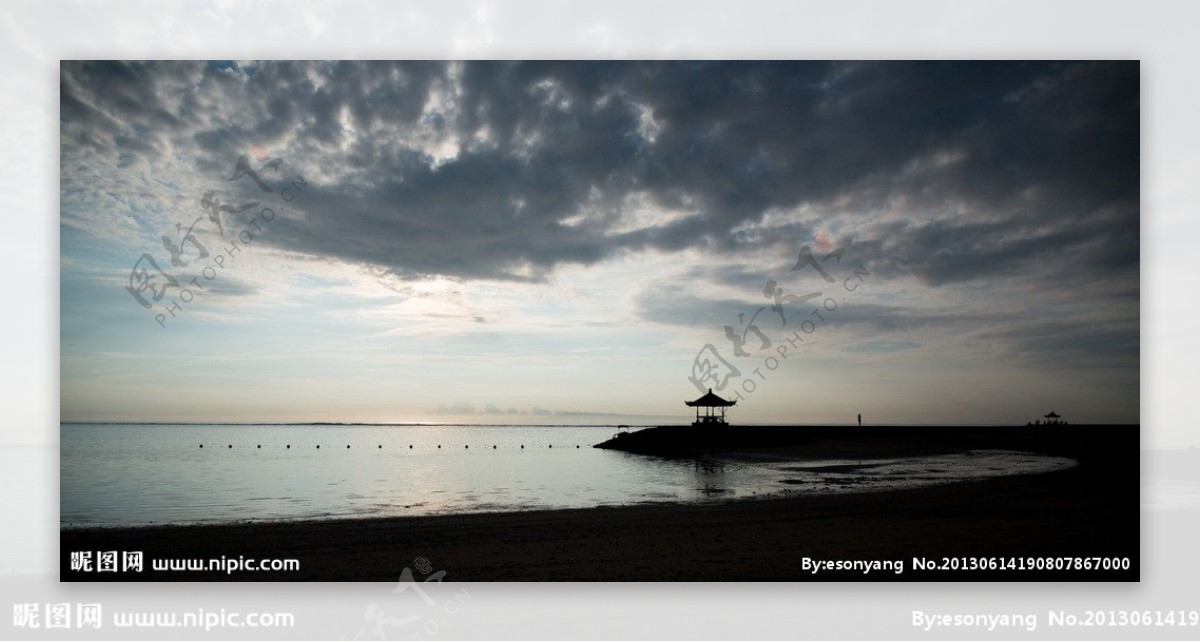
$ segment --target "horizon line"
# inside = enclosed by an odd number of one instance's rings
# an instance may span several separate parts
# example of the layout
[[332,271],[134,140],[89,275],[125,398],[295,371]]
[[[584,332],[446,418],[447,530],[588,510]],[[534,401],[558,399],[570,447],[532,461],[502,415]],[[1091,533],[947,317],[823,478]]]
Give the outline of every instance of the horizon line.
[[[690,423],[670,424],[636,424],[614,423],[589,424],[535,423],[482,423],[454,422],[443,423],[429,422],[175,422],[153,421],[59,421],[60,425],[148,425],[171,426],[356,426],[395,426],[399,427],[428,426],[570,427],[635,427],[690,426]],[[1009,423],[964,423],[960,422],[940,423],[883,423],[859,425],[853,422],[841,423],[795,423],[762,422],[762,423],[730,424],[734,428],[739,426],[804,427],[831,427],[838,426],[861,427],[1058,427],[1064,426]],[[1114,423],[1088,423],[1066,424],[1066,427],[1091,426],[1140,426],[1141,423],[1118,422]]]

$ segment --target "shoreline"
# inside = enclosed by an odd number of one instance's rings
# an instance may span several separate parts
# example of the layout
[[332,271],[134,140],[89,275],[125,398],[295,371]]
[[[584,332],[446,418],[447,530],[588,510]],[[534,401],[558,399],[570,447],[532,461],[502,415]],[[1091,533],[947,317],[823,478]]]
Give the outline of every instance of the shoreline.
[[[229,524],[65,529],[60,532],[60,580],[67,581],[395,581],[421,557],[452,581],[644,581],[1083,580],[1137,581],[1140,573],[1139,429],[1123,428],[1037,435],[1037,447],[1014,449],[1068,456],[1080,463],[1070,469],[888,491],[720,500],[687,504],[661,504],[404,517],[350,518]],[[1128,571],[914,571],[911,558],[1048,557],[1129,557]],[[299,559],[300,570],[287,572],[151,571],[151,558],[215,559],[222,558]],[[87,573],[70,571],[70,551],[144,551],[146,571],[139,573]],[[804,560],[903,560],[905,573],[810,572]],[[831,454],[850,446],[841,439],[808,449],[808,455]],[[989,447],[1009,447],[1013,433],[996,440],[993,432]]]
[[[59,533],[87,535],[109,533],[129,533],[149,534],[150,530],[169,530],[199,528],[282,526],[288,525],[317,527],[333,523],[341,527],[349,527],[356,523],[410,520],[428,520],[440,517],[476,517],[536,514],[549,512],[667,508],[671,506],[718,506],[726,504],[772,502],[776,500],[851,497],[860,494],[879,494],[896,493],[1000,479],[1014,478],[1021,476],[1048,475],[1059,470],[1043,473],[1017,473],[989,476],[985,478],[964,479],[928,482],[919,486],[876,488],[841,488],[835,491],[811,491],[798,493],[790,488],[783,488],[757,496],[741,497],[716,497],[688,502],[684,500],[647,500],[633,504],[607,504],[561,508],[554,506],[542,506],[538,508],[506,510],[466,510],[427,515],[345,516],[319,517],[284,517],[273,520],[245,520],[233,522],[198,522],[123,524],[92,524],[88,526],[59,525]],[[775,463],[798,462],[793,458],[779,455]],[[845,468],[870,468],[876,464],[846,464]]]
[[[334,523],[348,526],[354,523],[396,520],[422,520],[448,517],[499,516],[514,514],[546,513],[608,509],[671,507],[702,507],[747,502],[768,502],[776,500],[799,500],[809,498],[831,498],[896,493],[985,481],[1050,474],[1064,471],[1048,471],[1028,473],[1014,473],[975,478],[951,479],[926,483],[907,487],[869,488],[844,488],[835,490],[798,492],[788,488],[782,488],[759,495],[732,497],[717,496],[699,500],[649,500],[628,504],[609,504],[581,507],[538,507],[490,510],[469,510],[426,514],[351,516],[319,516],[231,521],[82,525],[60,524],[60,534],[87,534],[138,532],[201,528],[272,526],[295,524],[316,526]],[[744,462],[799,463],[806,461],[781,453],[753,453],[741,451],[714,454],[724,459]],[[817,472],[849,472],[885,465],[881,463],[854,463],[802,469]],[[1073,464],[1063,470],[1069,470],[1079,465],[1079,461],[1073,460]]]

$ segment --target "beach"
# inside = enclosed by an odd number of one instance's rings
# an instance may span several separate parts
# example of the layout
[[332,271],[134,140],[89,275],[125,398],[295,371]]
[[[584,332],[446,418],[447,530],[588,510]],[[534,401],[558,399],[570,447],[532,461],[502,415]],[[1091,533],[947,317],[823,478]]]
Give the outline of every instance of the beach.
[[[189,526],[65,529],[61,534],[62,581],[398,581],[406,567],[419,579],[426,560],[432,572],[445,571],[444,581],[676,581],[1113,580],[1136,581],[1139,577],[1138,427],[1115,427],[1078,427],[1054,433],[1019,430],[975,432],[969,442],[1011,447],[1014,439],[1030,451],[1074,457],[1080,464],[1066,470],[885,492],[771,497],[699,504],[660,504],[540,511]],[[221,559],[297,559],[296,571],[152,571],[150,559]],[[89,573],[70,570],[71,551],[143,551],[146,560],[143,572]],[[1130,558],[1128,570],[970,568],[1012,558]],[[812,573],[813,561],[902,561],[903,571],[824,570]],[[913,558],[928,559],[959,570],[913,569]],[[791,449],[741,452],[743,456],[796,457]],[[846,440],[831,439],[822,446],[832,453],[847,450]],[[887,447],[876,441],[871,456],[886,455]],[[927,449],[940,450],[951,446],[929,443]],[[847,440],[863,439],[847,432]]]

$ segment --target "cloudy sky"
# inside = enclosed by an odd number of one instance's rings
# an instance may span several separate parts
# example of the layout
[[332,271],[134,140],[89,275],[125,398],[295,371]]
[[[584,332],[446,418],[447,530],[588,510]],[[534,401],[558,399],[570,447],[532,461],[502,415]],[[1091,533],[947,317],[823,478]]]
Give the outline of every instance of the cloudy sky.
[[1137,62],[1017,63],[607,62],[463,63],[62,62],[61,67],[61,408],[63,421],[279,421],[570,423],[679,423],[690,416],[681,402],[709,386],[741,399],[733,417],[740,422],[850,422],[860,411],[868,423],[1024,422],[1054,409],[1076,423],[1139,421],[1139,68]]

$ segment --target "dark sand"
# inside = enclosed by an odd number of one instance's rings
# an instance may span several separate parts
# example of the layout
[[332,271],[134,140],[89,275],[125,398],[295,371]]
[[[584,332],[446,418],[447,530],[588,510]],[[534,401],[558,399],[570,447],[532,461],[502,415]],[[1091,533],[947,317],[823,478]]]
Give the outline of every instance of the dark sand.
[[[1081,465],[1061,472],[999,478],[902,491],[721,502],[696,505],[660,505],[507,513],[235,525],[64,530],[61,535],[61,580],[267,581],[298,580],[396,582],[406,566],[422,579],[414,559],[424,557],[450,581],[515,581],[970,580],[1137,580],[1139,576],[1139,435],[1137,426],[1081,427],[1051,433],[1009,429],[969,429],[971,447],[1008,448],[1074,457]],[[1129,571],[1023,571],[917,572],[911,566],[915,556],[932,558],[998,556],[1129,557]],[[800,449],[780,448],[756,454],[773,458],[839,456],[852,450],[864,457],[905,456],[913,449],[910,434],[903,448],[888,448],[887,441],[869,433],[819,439]],[[149,558],[221,558],[299,558],[299,572],[151,572]],[[70,572],[70,551],[145,551],[147,571],[132,575]],[[815,576],[802,567],[805,557],[830,560],[904,560],[904,574],[825,571]],[[937,428],[920,452],[960,449],[962,436]]]

